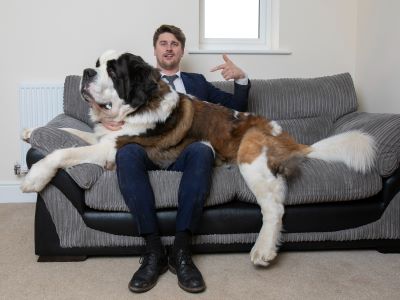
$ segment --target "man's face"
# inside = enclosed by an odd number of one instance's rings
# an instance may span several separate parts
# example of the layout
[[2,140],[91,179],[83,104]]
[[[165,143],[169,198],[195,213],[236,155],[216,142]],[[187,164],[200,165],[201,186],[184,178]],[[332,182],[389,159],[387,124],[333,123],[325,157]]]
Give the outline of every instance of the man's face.
[[175,71],[179,70],[179,66],[181,58],[183,57],[184,51],[180,42],[176,38],[173,34],[167,32],[159,35],[159,36],[154,49],[154,54],[156,57],[157,63],[157,67],[163,70]]

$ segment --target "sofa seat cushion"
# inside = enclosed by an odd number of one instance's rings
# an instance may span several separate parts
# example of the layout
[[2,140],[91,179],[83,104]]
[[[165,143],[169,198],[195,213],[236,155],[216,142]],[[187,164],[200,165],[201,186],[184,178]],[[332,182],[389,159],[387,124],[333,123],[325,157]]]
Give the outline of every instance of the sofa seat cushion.
[[297,175],[288,180],[288,193],[286,205],[292,205],[316,203],[321,203],[358,200],[367,198],[377,194],[382,188],[382,178],[375,169],[373,171],[363,174],[352,170],[342,163],[331,163],[316,159],[306,159],[302,164]]
[[[309,159],[302,163],[296,176],[288,180],[288,190],[285,205],[292,205],[339,201],[350,201],[366,198],[376,194],[381,190],[382,184],[381,177],[375,172],[362,175],[347,168],[343,163],[327,163],[319,160]],[[236,165],[224,165],[215,168],[210,194],[204,206],[216,205],[236,200],[252,203],[256,203],[256,199],[246,185]],[[128,211],[119,189],[115,171],[105,171],[91,188],[85,191],[85,200],[87,205],[94,209],[110,211]],[[150,180],[153,187],[157,208],[168,208],[177,207],[178,188],[181,176],[181,172],[161,171],[150,171]]]
[[[117,211],[128,211],[119,189],[116,173],[115,171],[105,171],[91,188],[85,191],[85,201],[88,206],[95,209]],[[157,171],[149,171],[149,176],[155,197],[157,208],[173,208],[177,207],[177,202],[178,188],[182,174],[181,172],[159,170]],[[207,206],[220,204],[228,202],[235,197],[237,174],[238,171],[236,167],[229,165],[224,165],[215,168],[209,197],[206,204]]]

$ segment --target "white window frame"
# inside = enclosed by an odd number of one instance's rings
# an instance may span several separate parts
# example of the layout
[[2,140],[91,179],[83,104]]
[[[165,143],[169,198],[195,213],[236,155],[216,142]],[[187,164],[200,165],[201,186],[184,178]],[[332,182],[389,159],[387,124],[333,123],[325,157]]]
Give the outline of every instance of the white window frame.
[[[205,24],[204,20],[205,6],[204,0],[199,0],[199,49],[188,51],[193,54],[200,53],[244,53],[255,54],[259,53],[282,54],[290,54],[290,51],[279,49],[279,5],[280,0],[260,0],[259,23],[259,37],[255,39],[253,38],[242,39],[204,38],[204,32]],[[244,5],[246,5],[246,0],[243,0]]]

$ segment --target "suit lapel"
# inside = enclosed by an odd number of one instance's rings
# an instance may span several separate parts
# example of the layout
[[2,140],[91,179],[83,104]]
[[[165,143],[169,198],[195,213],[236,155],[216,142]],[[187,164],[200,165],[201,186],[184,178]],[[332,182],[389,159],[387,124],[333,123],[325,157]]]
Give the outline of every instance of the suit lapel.
[[187,73],[183,72],[181,72],[181,78],[185,88],[187,94],[190,94],[195,95],[195,89],[196,85],[194,83],[192,79]]
[[181,72],[181,78],[185,87],[186,93],[194,96],[201,99],[206,99],[207,95],[207,92],[206,87],[203,80],[201,80],[201,76],[197,76],[183,72]]

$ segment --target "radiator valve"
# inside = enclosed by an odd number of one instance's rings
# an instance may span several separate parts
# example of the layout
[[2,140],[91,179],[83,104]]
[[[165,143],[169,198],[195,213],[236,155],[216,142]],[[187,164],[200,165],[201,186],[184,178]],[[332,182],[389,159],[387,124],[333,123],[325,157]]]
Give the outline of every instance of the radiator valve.
[[23,168],[21,166],[17,161],[14,165],[14,175],[19,176],[20,176],[24,175],[28,173],[28,170],[21,169]]

